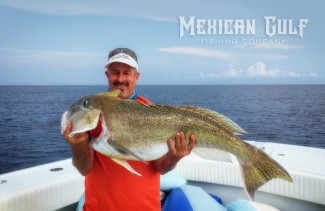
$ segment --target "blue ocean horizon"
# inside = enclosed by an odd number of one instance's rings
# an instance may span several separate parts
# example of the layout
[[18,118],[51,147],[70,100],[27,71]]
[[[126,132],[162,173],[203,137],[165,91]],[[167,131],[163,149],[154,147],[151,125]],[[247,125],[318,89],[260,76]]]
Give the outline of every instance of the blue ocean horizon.
[[[202,107],[216,111],[228,117],[249,133],[240,137],[241,139],[308,146],[312,147],[325,148],[325,85],[139,85],[136,91],[156,104],[175,105],[189,105]],[[71,157],[70,148],[60,133],[60,122],[62,113],[70,107],[75,101],[83,96],[95,93],[108,91],[106,85],[85,85],[81,86],[73,85],[62,85],[14,86],[6,85],[0,87],[0,174]]]

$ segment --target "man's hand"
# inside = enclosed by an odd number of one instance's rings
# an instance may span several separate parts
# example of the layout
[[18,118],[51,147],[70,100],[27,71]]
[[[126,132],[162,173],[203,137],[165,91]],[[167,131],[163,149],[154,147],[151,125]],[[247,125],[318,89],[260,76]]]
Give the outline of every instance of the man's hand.
[[72,137],[69,136],[72,130],[72,124],[73,123],[69,122],[64,132],[64,137],[69,145],[71,146],[72,152],[72,160],[74,165],[78,170],[81,174],[85,176],[87,173],[91,171],[93,165],[94,157],[94,150],[88,145],[90,137],[87,132],[81,133],[76,134]]
[[174,143],[172,139],[168,139],[167,143],[168,143],[169,150],[167,154],[161,158],[157,160],[155,160],[155,164],[156,170],[160,172],[160,174],[164,174],[173,169],[174,169],[178,161],[179,161],[184,157],[190,154],[193,149],[195,146],[196,138],[194,134],[193,134],[189,137],[189,141],[188,145],[185,137],[184,132],[178,132],[175,136],[175,141]]
[[84,142],[87,142],[88,144],[89,138],[89,134],[87,132],[75,134],[73,137],[70,137],[69,134],[71,133],[72,129],[72,123],[70,122],[68,122],[67,126],[64,132],[64,137],[69,144],[72,145]]
[[183,158],[184,157],[190,154],[193,149],[195,145],[196,139],[194,134],[190,135],[189,140],[189,144],[187,144],[187,143],[184,132],[180,131],[182,132],[178,132],[175,136],[175,142],[174,144],[172,139],[168,139],[168,143],[169,151],[167,155],[168,157],[176,162],[177,162]]

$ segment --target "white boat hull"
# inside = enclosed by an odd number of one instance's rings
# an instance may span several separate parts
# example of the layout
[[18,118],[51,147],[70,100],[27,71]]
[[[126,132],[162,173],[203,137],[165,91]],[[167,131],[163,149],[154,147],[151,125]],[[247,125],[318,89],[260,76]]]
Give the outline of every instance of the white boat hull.
[[[26,169],[0,175],[0,211],[32,210],[34,211],[59,210],[75,210],[76,204],[80,198],[84,190],[84,179],[72,165],[71,159],[55,162]],[[282,210],[325,210],[325,149],[314,148],[280,144],[276,144],[259,142],[249,142],[259,147],[263,147],[263,149],[286,168],[293,178],[294,183],[289,183],[283,180],[272,180],[260,188],[255,195],[255,201],[265,203]],[[181,161],[177,166],[177,171],[187,179],[190,184],[202,187],[205,191],[218,195],[225,203],[239,198],[244,199],[248,199],[242,186],[240,171],[238,165],[225,162],[205,160],[193,155],[191,155]],[[59,171],[51,171],[51,169],[57,170]]]

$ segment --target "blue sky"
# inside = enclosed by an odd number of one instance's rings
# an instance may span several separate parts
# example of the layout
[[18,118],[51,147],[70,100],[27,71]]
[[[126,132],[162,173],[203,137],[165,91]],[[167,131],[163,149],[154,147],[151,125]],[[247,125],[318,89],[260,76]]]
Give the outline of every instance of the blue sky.
[[[229,1],[203,0],[199,1],[141,0],[136,1],[84,0],[0,0],[0,85],[42,84],[71,84],[102,85],[106,84],[104,68],[109,50],[118,47],[129,47],[138,53],[141,76],[139,84],[185,84],[325,84],[325,72],[323,63],[325,46],[322,7],[320,1],[257,1]],[[255,20],[255,34],[234,34],[190,35],[190,31],[185,31],[184,37],[180,38],[180,16],[184,16],[187,22],[192,15],[197,20],[207,19],[226,20]],[[298,29],[299,19],[309,19],[303,31],[303,38],[297,35],[283,34],[270,37],[266,33],[266,16],[274,16],[279,20],[292,20],[292,29]],[[284,29],[288,32],[289,26]]]

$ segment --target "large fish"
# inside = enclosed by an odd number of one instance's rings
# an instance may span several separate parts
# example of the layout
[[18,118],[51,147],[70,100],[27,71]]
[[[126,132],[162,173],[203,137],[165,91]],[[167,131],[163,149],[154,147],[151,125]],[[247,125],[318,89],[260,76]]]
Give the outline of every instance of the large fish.
[[115,91],[86,96],[77,101],[71,108],[62,115],[61,128],[63,133],[68,121],[71,121],[73,126],[70,136],[79,133],[87,131],[93,131],[96,129],[97,133],[92,139],[90,143],[93,149],[112,158],[112,160],[121,165],[130,171],[136,174],[141,175],[128,164],[127,160],[140,160],[144,162],[157,159],[165,155],[168,151],[167,139],[174,137],[175,133],[183,130],[187,138],[191,133],[195,134],[197,139],[196,146],[193,151],[199,155],[206,155],[208,151],[212,151],[219,155],[221,151],[232,154],[236,157],[241,168],[246,190],[252,199],[256,190],[268,181],[274,178],[281,178],[292,183],[292,179],[286,170],[261,150],[239,139],[236,135],[247,133],[235,123],[224,116],[213,111],[197,107],[184,106],[149,105],[134,101],[117,98],[120,90],[113,90]]

